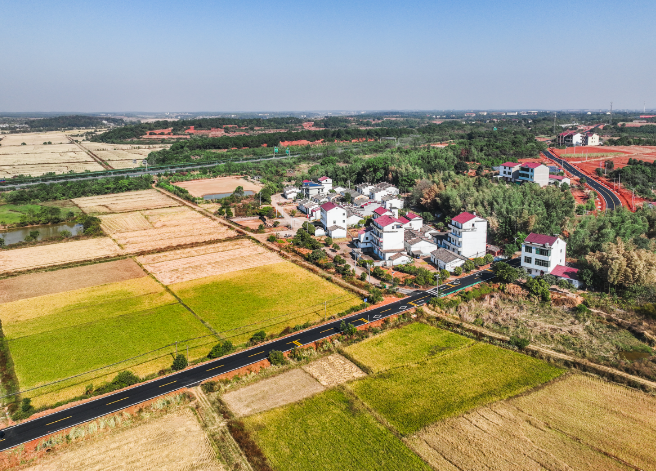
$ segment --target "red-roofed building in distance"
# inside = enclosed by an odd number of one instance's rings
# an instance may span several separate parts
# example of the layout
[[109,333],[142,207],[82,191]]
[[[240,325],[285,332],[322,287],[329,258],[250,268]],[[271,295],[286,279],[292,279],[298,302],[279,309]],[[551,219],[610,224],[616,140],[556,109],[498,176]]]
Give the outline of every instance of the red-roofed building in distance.
[[583,284],[578,276],[578,269],[566,266],[561,265],[557,265],[550,274],[557,277],[563,279],[573,285],[577,289],[581,288]]
[[383,216],[389,216],[394,217],[394,213],[390,210],[384,208],[384,207],[380,206],[373,211],[372,216],[373,220]]
[[452,219],[448,226],[449,228],[448,237],[444,239],[435,238],[436,244],[450,251],[455,254],[468,258],[485,257],[487,246],[487,220],[476,215],[475,213],[463,212]]
[[519,163],[511,162],[506,162],[500,165],[499,172],[499,177],[504,179],[509,182],[517,180],[519,171],[520,165]]
[[542,187],[549,185],[549,169],[546,165],[534,162],[528,162],[520,165],[517,181],[531,183],[536,183]]
[[534,276],[540,276],[551,272],[559,265],[566,266],[565,260],[566,254],[566,242],[557,236],[553,236],[531,233],[526,238],[522,245],[521,262],[521,266],[526,269],[529,275]]

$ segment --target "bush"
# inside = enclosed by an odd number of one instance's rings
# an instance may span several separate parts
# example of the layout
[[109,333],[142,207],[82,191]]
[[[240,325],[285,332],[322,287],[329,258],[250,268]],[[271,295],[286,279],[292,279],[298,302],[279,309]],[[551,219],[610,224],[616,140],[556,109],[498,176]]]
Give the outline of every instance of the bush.
[[12,415],[12,419],[16,421],[19,420],[25,419],[31,416],[35,412],[35,408],[31,404],[31,398],[24,398],[21,402],[20,408]]
[[351,336],[355,335],[357,333],[357,329],[354,325],[350,323],[348,324],[347,325],[345,321],[342,321],[340,325],[340,330],[344,335]]
[[527,338],[515,335],[511,336],[509,341],[511,345],[512,345],[521,350],[525,349],[530,343],[530,340]]
[[325,245],[328,247],[330,247],[333,243],[333,239],[329,236],[327,236],[324,240]]
[[332,245],[332,249],[336,251],[339,251],[340,250],[340,246],[336,243],[333,243]]
[[470,261],[472,260],[467,260],[463,265],[463,267],[464,271],[468,273],[472,271],[475,267],[474,262]]
[[188,362],[186,357],[182,354],[178,354],[174,359],[171,368],[174,371],[178,371],[182,370],[188,366]]
[[463,271],[462,267],[459,266],[455,268],[453,272],[455,276],[459,276],[461,275]]
[[489,264],[493,262],[494,261],[494,257],[490,254],[487,254],[483,257],[485,264]]
[[485,262],[483,258],[481,257],[476,257],[474,260],[474,264],[478,267],[485,265]]
[[366,281],[367,277],[367,272],[363,271],[360,276],[360,280],[362,281]]
[[139,383],[141,380],[135,374],[128,370],[119,373],[110,383],[106,383],[97,388],[94,392],[94,395],[100,395],[130,386]]
[[221,357],[229,353],[234,349],[231,341],[227,340],[219,343],[212,348],[208,355],[208,358],[212,359]]
[[526,282],[526,286],[531,294],[539,298],[543,301],[549,301],[550,297],[549,286],[546,281],[540,278],[530,278],[530,276]]
[[264,331],[260,331],[253,334],[253,335],[250,340],[251,344],[255,344],[263,342],[266,338],[266,332]]
[[519,276],[519,271],[505,262],[498,262],[493,266],[493,270],[498,280],[504,283],[511,283],[515,281]]
[[279,351],[275,350],[272,350],[269,354],[268,358],[271,364],[274,365],[282,365],[286,363],[287,362],[285,357],[283,353]]
[[277,240],[275,235],[274,234],[270,234],[272,235],[268,236],[267,240],[272,243],[276,242]]
[[304,222],[302,225],[302,228],[306,230],[305,231],[311,235],[314,235],[315,233],[315,226],[312,224],[308,222]]
[[371,287],[369,291],[368,302],[371,304],[376,304],[382,301],[383,300],[383,296],[381,290],[373,287]]
[[637,313],[649,318],[654,319],[656,319],[656,304],[652,303],[647,303],[635,309]]

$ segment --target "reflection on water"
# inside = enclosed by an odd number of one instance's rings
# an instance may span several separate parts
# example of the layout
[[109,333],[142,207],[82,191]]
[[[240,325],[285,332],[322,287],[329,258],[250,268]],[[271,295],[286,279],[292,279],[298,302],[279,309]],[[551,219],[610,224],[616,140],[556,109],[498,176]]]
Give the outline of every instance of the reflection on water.
[[70,232],[72,236],[78,235],[83,232],[83,225],[70,222],[71,223],[65,223],[52,225],[27,227],[13,230],[8,232],[0,233],[0,237],[3,237],[6,245],[13,244],[24,241],[31,231],[39,231],[39,240],[57,235],[61,232],[66,230]]
[[[207,200],[218,199],[222,199],[230,196],[234,193],[217,193],[215,194],[211,194],[203,195],[203,199]],[[254,191],[249,190],[245,190],[243,195],[247,196],[254,195]]]

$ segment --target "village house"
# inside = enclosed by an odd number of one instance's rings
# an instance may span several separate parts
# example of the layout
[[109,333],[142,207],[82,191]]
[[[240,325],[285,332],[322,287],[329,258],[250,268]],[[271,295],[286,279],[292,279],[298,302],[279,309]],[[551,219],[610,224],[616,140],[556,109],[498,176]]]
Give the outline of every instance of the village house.
[[448,226],[449,230],[447,241],[442,241],[442,247],[458,255],[468,258],[482,257],[486,254],[487,240],[487,222],[484,218],[478,217],[475,213],[463,212],[452,219]]
[[509,182],[517,181],[518,177],[520,165],[519,163],[509,162],[504,162],[499,168],[499,177]]
[[346,220],[346,210],[343,208],[331,202],[327,202],[320,206],[321,214],[320,219],[323,226],[329,236],[333,238],[345,238],[347,225]]
[[523,242],[522,246],[521,261],[521,266],[526,269],[529,275],[534,276],[538,276],[550,273],[559,265],[565,267],[566,247],[566,242],[557,236],[552,236],[540,234],[530,233]]
[[556,175],[549,175],[549,184],[557,184],[555,183],[561,184],[566,183],[570,186],[571,182],[569,178],[564,176]]
[[324,176],[320,178],[319,177],[318,181],[324,188],[324,193],[328,193],[332,188],[333,183],[332,179],[326,176]]
[[302,184],[302,190],[304,197],[308,198],[319,195],[325,193],[325,189],[323,185],[319,183],[308,180],[304,180]]
[[532,162],[521,164],[517,181],[522,182],[536,183],[542,187],[549,185],[549,170],[547,166],[543,164]]
[[373,184],[369,183],[364,183],[356,185],[356,189],[359,194],[369,197],[370,191],[374,186]]
[[579,278],[578,275],[579,270],[578,269],[562,265],[558,265],[552,270],[551,275],[555,276],[568,282],[575,288],[580,289],[583,287],[583,284]]
[[431,262],[440,270],[444,269],[452,273],[456,267],[461,266],[467,261],[467,258],[440,247],[435,250],[431,253]]
[[373,228],[371,235],[373,239],[373,250],[375,255],[380,258],[384,265],[396,265],[406,263],[411,260],[405,253],[404,228],[402,223],[395,218],[388,216],[382,216],[375,219],[372,224]]
[[381,202],[383,197],[389,195],[398,195],[399,191],[396,187],[390,184],[386,183],[379,183],[369,190],[369,195],[370,199],[377,202]]
[[299,188],[293,186],[289,186],[284,188],[284,190],[283,194],[286,199],[295,199],[300,192]]
[[437,247],[432,238],[426,236],[424,232],[407,228],[404,233],[404,245],[407,253],[411,256],[417,258],[428,255],[432,252],[437,249]]
[[403,209],[403,200],[396,195],[386,195],[381,198],[381,202],[386,209],[393,209],[391,208],[399,209]]
[[384,208],[384,207],[380,206],[374,210],[371,216],[375,219],[379,217],[385,216],[396,217],[396,216],[393,211]]

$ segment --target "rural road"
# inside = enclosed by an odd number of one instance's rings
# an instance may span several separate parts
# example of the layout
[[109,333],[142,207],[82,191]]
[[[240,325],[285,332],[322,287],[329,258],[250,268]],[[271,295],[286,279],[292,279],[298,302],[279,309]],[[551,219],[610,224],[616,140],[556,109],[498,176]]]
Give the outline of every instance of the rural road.
[[[138,404],[173,391],[192,386],[221,374],[239,369],[267,358],[271,350],[286,352],[295,347],[300,347],[336,334],[342,321],[359,326],[413,309],[426,303],[435,295],[435,288],[427,291],[415,291],[407,297],[395,302],[371,309],[267,343],[255,346],[247,350],[198,365],[180,372],[163,377],[45,416],[24,422],[4,429],[5,435],[0,441],[0,451],[5,450],[56,432]],[[481,271],[447,284],[440,286],[440,297],[493,278],[495,274],[490,269]],[[517,265],[519,258],[510,263]]]
[[586,178],[587,184],[592,188],[605,200],[606,208],[612,210],[623,207],[619,199],[613,192],[591,177],[585,174],[564,160],[557,157],[552,153],[548,151],[544,151],[544,154],[549,158],[558,163],[566,170],[572,174],[580,178],[582,177]]

